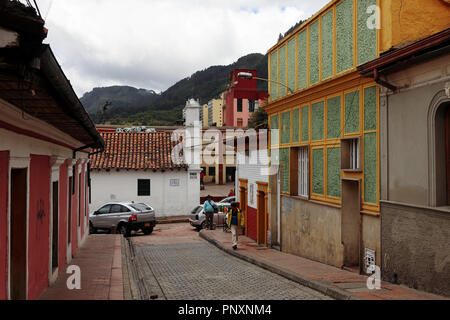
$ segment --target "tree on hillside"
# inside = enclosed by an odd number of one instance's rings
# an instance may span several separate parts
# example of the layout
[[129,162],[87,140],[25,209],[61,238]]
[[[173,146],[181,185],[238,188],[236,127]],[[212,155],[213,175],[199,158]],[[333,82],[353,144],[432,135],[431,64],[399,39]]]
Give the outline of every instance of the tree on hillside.
[[252,117],[249,120],[249,128],[268,128],[268,116],[265,110],[264,109],[260,107],[257,111],[253,113]]

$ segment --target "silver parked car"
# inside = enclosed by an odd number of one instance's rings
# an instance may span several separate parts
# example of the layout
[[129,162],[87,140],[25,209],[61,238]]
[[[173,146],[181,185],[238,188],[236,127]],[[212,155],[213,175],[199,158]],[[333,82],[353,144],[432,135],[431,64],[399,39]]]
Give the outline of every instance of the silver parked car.
[[108,203],[104,205],[89,217],[89,229],[91,234],[96,233],[97,230],[105,230],[116,231],[126,236],[130,236],[132,231],[137,231],[142,230],[147,235],[151,234],[156,224],[155,212],[153,208],[143,203],[122,202],[120,203]]
[[[235,197],[231,197],[225,199],[218,203],[216,203],[217,208],[215,211],[213,219],[213,224],[217,227],[223,227],[226,222],[227,211],[231,209],[231,203],[235,201]],[[190,224],[194,227],[199,231],[205,228],[206,224],[206,216],[203,210],[203,204],[194,208],[191,212],[190,218],[189,220]]]

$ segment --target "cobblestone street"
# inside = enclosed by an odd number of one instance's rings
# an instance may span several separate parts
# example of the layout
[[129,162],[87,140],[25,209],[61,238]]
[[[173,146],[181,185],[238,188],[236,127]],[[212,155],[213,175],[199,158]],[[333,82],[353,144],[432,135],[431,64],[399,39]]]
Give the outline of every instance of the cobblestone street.
[[135,248],[136,262],[143,276],[146,289],[151,295],[157,295],[158,299],[221,300],[321,300],[330,298],[309,288],[303,286],[251,264],[231,256],[199,238],[198,233],[187,224],[174,224],[170,225],[160,225],[151,236],[136,236],[132,238]]

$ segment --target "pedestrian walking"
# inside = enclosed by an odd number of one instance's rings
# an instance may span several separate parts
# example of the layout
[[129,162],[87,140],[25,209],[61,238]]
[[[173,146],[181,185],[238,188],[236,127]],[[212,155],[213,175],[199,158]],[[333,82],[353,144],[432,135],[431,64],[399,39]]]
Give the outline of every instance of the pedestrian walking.
[[227,219],[228,227],[231,229],[232,233],[232,245],[234,250],[237,250],[238,244],[238,239],[239,237],[238,232],[240,231],[240,227],[244,227],[244,218],[242,212],[237,208],[237,204],[238,203],[235,202],[231,203],[231,208],[229,212],[228,211]]
[[203,168],[200,174],[200,182],[201,190],[204,190],[205,186],[204,185],[204,178],[205,174],[203,170]]
[[207,201],[205,201],[204,206],[204,210],[206,217],[206,228],[210,230],[213,230],[213,223],[214,213],[216,205],[214,201],[212,201],[212,196],[210,195],[207,196]]

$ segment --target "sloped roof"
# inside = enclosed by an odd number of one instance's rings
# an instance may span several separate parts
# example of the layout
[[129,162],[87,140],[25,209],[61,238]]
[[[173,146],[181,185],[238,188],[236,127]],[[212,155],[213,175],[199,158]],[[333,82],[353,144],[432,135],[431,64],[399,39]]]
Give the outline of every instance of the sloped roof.
[[102,132],[101,135],[105,142],[105,147],[104,151],[91,155],[91,168],[102,170],[120,169],[145,170],[159,170],[182,169],[188,168],[186,164],[174,164],[171,155],[173,149],[177,144],[177,142],[172,142],[172,134],[169,132],[143,133],[120,133]]

